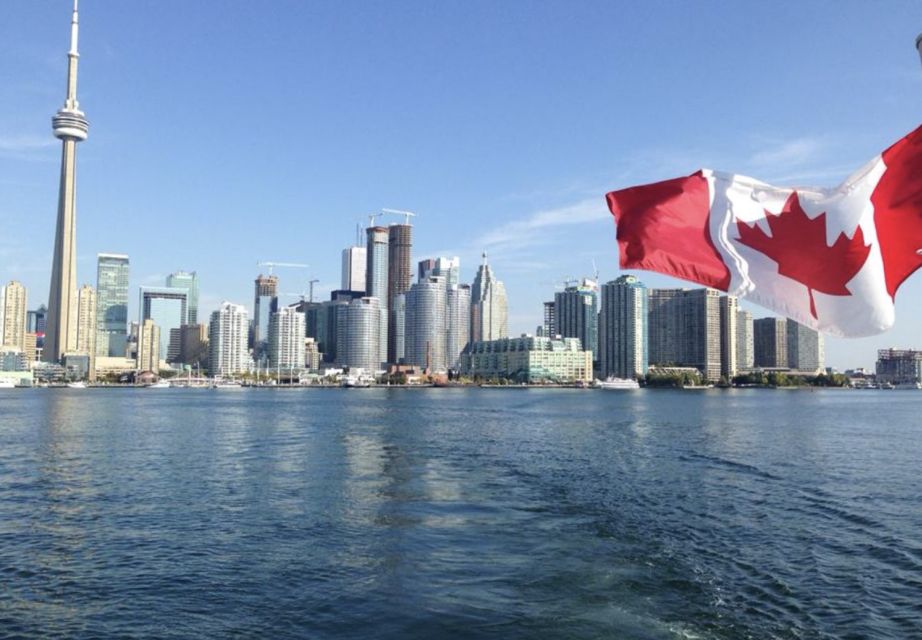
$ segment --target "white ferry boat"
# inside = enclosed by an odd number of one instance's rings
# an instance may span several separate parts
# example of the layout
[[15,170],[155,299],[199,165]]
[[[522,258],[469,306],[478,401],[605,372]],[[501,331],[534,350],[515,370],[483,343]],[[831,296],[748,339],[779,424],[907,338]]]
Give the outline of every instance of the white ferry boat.
[[595,380],[595,386],[600,389],[609,390],[632,390],[640,388],[639,381],[632,379],[627,379],[610,377],[603,381],[599,380]]
[[75,381],[77,382],[71,382],[67,384],[67,388],[76,389],[83,389],[87,388],[86,384],[84,382],[80,381]]
[[363,376],[343,376],[341,383],[341,387],[352,388],[367,388],[371,386],[371,380]]
[[231,380],[215,380],[212,384],[213,389],[241,389],[244,387],[240,382]]
[[160,381],[146,386],[146,388],[151,389],[160,389],[169,388],[172,386],[170,382],[166,381]]

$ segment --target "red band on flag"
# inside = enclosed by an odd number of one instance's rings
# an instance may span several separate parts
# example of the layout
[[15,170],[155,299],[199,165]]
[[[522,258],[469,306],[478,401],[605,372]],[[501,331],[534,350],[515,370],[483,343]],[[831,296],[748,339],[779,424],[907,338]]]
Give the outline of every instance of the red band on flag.
[[883,262],[887,291],[894,298],[898,287],[915,271],[922,265],[922,256],[918,253],[922,248],[922,128],[921,126],[883,152],[882,157],[886,168],[871,197],[874,210],[874,220]]
[[616,191],[607,194],[606,199],[617,225],[617,236],[620,252],[620,264],[622,268],[651,270],[726,291],[730,284],[730,274],[710,236],[708,219],[710,202],[708,181],[700,171],[690,176]]

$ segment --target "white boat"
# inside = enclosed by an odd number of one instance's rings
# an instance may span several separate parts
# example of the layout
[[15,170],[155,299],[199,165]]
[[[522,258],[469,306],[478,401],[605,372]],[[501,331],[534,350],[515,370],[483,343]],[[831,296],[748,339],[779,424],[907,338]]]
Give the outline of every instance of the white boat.
[[634,379],[629,379],[610,377],[603,381],[601,380],[595,380],[595,386],[600,389],[609,390],[631,390],[640,388],[639,382]]
[[146,386],[146,388],[151,389],[159,389],[170,388],[171,384],[167,381],[160,381]]
[[342,379],[341,386],[348,388],[367,388],[371,386],[371,380],[363,376],[359,375],[360,376],[344,376]]
[[228,380],[215,380],[212,384],[212,389],[242,389],[243,387],[241,383],[236,381]]
[[11,380],[0,380],[0,389],[11,389],[16,387],[15,383]]
[[76,389],[83,389],[87,388],[85,383],[81,381],[77,381],[75,382],[71,382],[67,384],[67,388]]

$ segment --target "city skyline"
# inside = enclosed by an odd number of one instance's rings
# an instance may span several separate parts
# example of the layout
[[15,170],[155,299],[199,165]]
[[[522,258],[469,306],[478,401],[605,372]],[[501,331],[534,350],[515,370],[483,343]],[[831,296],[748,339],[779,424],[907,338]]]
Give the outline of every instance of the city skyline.
[[[421,214],[414,222],[414,259],[460,255],[468,282],[484,248],[508,290],[510,335],[533,331],[541,321],[541,304],[566,277],[588,275],[597,260],[603,284],[619,276],[613,225],[602,200],[605,190],[710,165],[787,183],[808,181],[831,185],[914,126],[922,73],[912,48],[914,7],[894,3],[885,16],[856,4],[845,5],[825,34],[783,20],[769,21],[762,41],[711,79],[752,93],[734,105],[735,112],[706,99],[708,92],[682,94],[711,116],[691,133],[689,116],[676,113],[675,103],[648,116],[627,107],[607,115],[601,108],[619,83],[641,92],[641,104],[649,106],[661,90],[639,82],[612,54],[600,56],[625,77],[604,82],[586,108],[585,131],[560,124],[573,110],[558,100],[548,108],[521,107],[528,93],[508,71],[534,72],[514,55],[516,45],[530,44],[532,54],[541,34],[558,31],[566,35],[560,60],[551,59],[551,88],[585,89],[605,68],[588,55],[606,50],[596,37],[577,47],[577,35],[600,35],[587,19],[612,11],[592,3],[578,7],[557,26],[564,5],[550,5],[533,16],[518,16],[480,4],[455,26],[463,33],[473,32],[482,18],[510,40],[504,44],[477,37],[475,43],[512,65],[478,80],[464,74],[462,62],[479,53],[470,44],[444,61],[449,79],[457,77],[479,89],[464,104],[484,95],[492,109],[469,119],[418,87],[412,91],[431,109],[418,127],[392,110],[377,117],[348,103],[362,132],[380,116],[386,129],[376,141],[389,147],[405,135],[414,160],[383,168],[379,152],[354,155],[347,139],[339,149],[323,135],[320,155],[332,157],[329,168],[319,167],[317,157],[307,158],[307,168],[319,171],[306,204],[293,196],[305,194],[257,169],[259,155],[269,153],[271,169],[299,183],[290,152],[298,137],[283,137],[265,121],[274,109],[281,115],[301,90],[284,81],[277,86],[259,85],[251,62],[244,70],[248,88],[268,99],[267,111],[254,113],[256,134],[244,134],[243,155],[216,158],[204,148],[218,148],[211,132],[196,129],[195,97],[231,95],[222,75],[198,87],[188,84],[197,65],[228,49],[251,29],[246,19],[289,35],[285,20],[306,11],[292,3],[279,3],[270,15],[239,3],[209,39],[215,54],[193,47],[167,52],[191,63],[189,74],[155,78],[158,92],[189,91],[177,106],[155,101],[166,113],[157,118],[118,86],[134,87],[127,70],[152,72],[158,46],[176,40],[213,13],[202,7],[186,8],[186,23],[168,24],[153,6],[115,7],[93,2],[80,7],[84,31],[81,91],[94,109],[94,141],[81,150],[81,213],[75,286],[93,282],[96,253],[128,253],[132,263],[128,318],[138,318],[133,296],[140,286],[161,286],[168,274],[180,268],[202,274],[201,318],[207,318],[223,299],[246,302],[258,260],[295,260],[314,264],[310,273],[280,272],[282,290],[301,290],[309,277],[321,278],[314,299],[324,299],[339,279],[339,258],[356,222],[386,203],[409,207]],[[30,290],[29,307],[38,308],[50,280],[48,250],[51,243],[58,154],[47,131],[47,112],[59,102],[66,3],[13,3],[0,35],[13,44],[14,56],[0,63],[13,81],[3,91],[28,85],[32,90],[5,94],[0,158],[6,174],[0,219],[6,232],[0,243],[0,281],[19,280]],[[827,362],[836,367],[870,366],[879,347],[912,348],[922,314],[922,286],[917,275],[898,296],[896,329],[875,338],[827,342]],[[684,9],[675,8],[657,24],[657,41],[668,36],[670,45],[639,65],[640,72],[659,62],[660,84],[684,87],[677,64],[662,63],[684,44],[713,62],[728,54],[734,42],[707,47],[679,30]],[[419,79],[429,63],[414,57],[442,35],[419,36],[417,30],[428,18],[404,7],[392,16],[381,15],[382,28],[394,21],[415,33],[406,46],[385,56],[386,79],[400,74],[387,63],[416,62],[406,80]],[[732,85],[732,67],[756,60],[799,90],[793,106],[770,101],[761,87]],[[847,86],[846,79],[827,76],[814,88],[820,69],[847,61],[850,78],[879,98],[846,105],[829,97]],[[256,211],[287,231],[256,239],[246,231]],[[303,51],[295,41],[259,57],[261,64],[276,60],[294,74],[284,55]],[[523,121],[491,145],[487,141],[504,116],[518,113]],[[120,27],[139,19],[151,29],[136,35],[150,48],[128,46],[132,31]],[[649,287],[692,286],[674,279],[636,272]],[[470,140],[436,126],[434,115],[452,116]],[[120,161],[136,142],[152,151],[134,164]],[[329,7],[320,7],[310,27],[343,17]],[[500,151],[501,172],[493,162],[474,167],[483,152]],[[340,105],[309,106],[318,123]],[[455,153],[442,155],[422,134],[432,133]],[[349,41],[359,26],[345,19],[336,33]],[[164,141],[153,140],[137,123],[147,117]],[[359,53],[341,63],[367,76]],[[624,57],[633,38],[652,34],[647,27],[614,48]],[[178,168],[169,166],[166,153],[188,149]],[[330,35],[310,52],[339,51]],[[575,82],[562,77],[574,64],[586,66]],[[624,23],[638,23],[642,12],[624,7]],[[235,250],[210,253],[202,248],[203,240]],[[348,88],[321,74],[341,98]],[[182,5],[168,2],[157,5],[165,15]],[[205,173],[200,183],[187,179],[196,168]],[[745,305],[755,316],[769,315],[758,306]],[[175,133],[187,129],[191,142],[180,141]],[[505,87],[519,88],[521,96],[504,94]],[[352,180],[363,185],[359,193],[348,188]],[[226,222],[219,230],[213,219],[220,214]],[[623,132],[626,117],[636,133]],[[817,52],[828,37],[830,52]],[[335,131],[349,132],[341,119]],[[782,36],[787,50],[774,46]]]

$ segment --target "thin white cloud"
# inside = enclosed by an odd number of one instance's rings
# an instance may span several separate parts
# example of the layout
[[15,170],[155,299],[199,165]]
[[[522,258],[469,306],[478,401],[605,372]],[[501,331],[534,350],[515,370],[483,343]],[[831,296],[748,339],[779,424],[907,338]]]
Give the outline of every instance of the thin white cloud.
[[7,153],[22,153],[47,149],[55,146],[57,142],[53,137],[44,135],[40,136],[36,135],[25,134],[23,135],[0,135],[0,152]]
[[751,157],[751,161],[754,165],[774,167],[781,166],[787,167],[801,165],[815,161],[828,145],[822,140],[815,137],[802,137],[785,141],[768,144]]
[[553,227],[569,226],[590,223],[609,218],[609,214],[605,205],[604,199],[601,195],[595,198],[584,200],[575,204],[534,213],[522,219],[512,221],[498,227],[482,235],[475,241],[475,245],[488,250],[524,248],[540,243],[543,234]]

